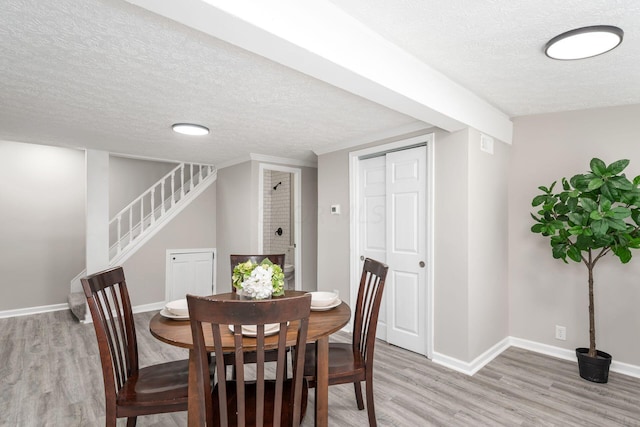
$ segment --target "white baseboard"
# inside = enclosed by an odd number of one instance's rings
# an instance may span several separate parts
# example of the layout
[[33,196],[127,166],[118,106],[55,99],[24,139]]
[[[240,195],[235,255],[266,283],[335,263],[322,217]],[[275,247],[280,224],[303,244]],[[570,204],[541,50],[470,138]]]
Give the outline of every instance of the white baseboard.
[[143,305],[139,305],[134,307],[132,307],[132,311],[134,314],[137,313],[159,310],[163,309],[166,303],[165,301],[161,301],[161,302],[152,303]]
[[[513,337],[509,337],[510,345],[539,353],[577,363],[577,360],[575,350],[570,350],[548,345]],[[636,378],[640,378],[640,366],[621,362],[617,362],[614,357],[609,370]]]
[[66,302],[61,304],[57,304],[44,306],[29,307],[25,308],[8,310],[0,311],[0,318],[5,318],[22,316],[56,311],[68,310],[70,308]]
[[[453,370],[472,376],[508,348],[512,346],[557,358],[577,363],[575,351],[514,337],[507,337],[471,362],[462,361],[434,351],[432,361]],[[614,359],[611,364],[610,371],[615,372],[637,378],[640,378],[640,366],[616,361]]]
[[465,374],[472,376],[504,351],[510,347],[509,338],[505,338],[479,356],[471,362],[465,362],[437,352],[433,352],[432,360],[433,362]]
[[[44,306],[31,307],[0,311],[0,318],[7,318],[51,312],[65,310],[69,310],[69,306],[66,302],[61,304],[57,304]],[[160,310],[165,306],[165,301],[158,302],[132,307],[133,313],[137,313]],[[90,315],[88,315],[89,319],[86,323],[90,323]]]

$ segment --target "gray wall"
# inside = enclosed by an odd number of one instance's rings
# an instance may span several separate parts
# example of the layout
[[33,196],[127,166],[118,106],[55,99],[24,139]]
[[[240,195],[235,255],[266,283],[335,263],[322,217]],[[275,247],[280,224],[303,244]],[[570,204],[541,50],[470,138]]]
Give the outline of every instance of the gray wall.
[[[585,265],[572,262],[568,265],[552,258],[548,240],[530,232],[532,221],[529,214],[532,210],[531,201],[540,185],[548,186],[555,180],[586,172],[591,158],[598,157],[608,163],[623,158],[632,160],[626,172],[629,178],[640,174],[640,106],[629,106],[522,117],[514,120],[514,141],[509,172],[509,241],[510,332],[512,336],[568,349],[588,346],[587,273]],[[637,306],[640,299],[640,251],[635,251],[633,259],[626,266],[611,256],[602,259],[595,268],[596,316],[597,345],[599,349],[610,352],[617,361],[640,365],[640,340],[638,336],[640,313]],[[567,341],[561,341],[554,339],[555,325],[567,326]]]
[[469,348],[469,362],[509,335],[508,300],[508,250],[508,191],[506,179],[510,157],[511,146],[495,140],[493,155],[480,150],[480,132],[470,129],[469,142],[469,188],[468,192],[469,208],[469,244],[468,248],[469,284],[469,330],[468,334]]
[[[257,221],[257,212],[253,212],[253,193],[251,189],[253,176],[251,162],[246,162],[218,170],[217,179],[216,228],[218,261],[217,262],[217,291],[231,290],[231,273],[229,261],[229,255],[233,253],[254,253],[257,249],[257,226],[253,226]],[[257,201],[255,210],[257,211]]]
[[508,336],[507,229],[507,185],[506,178],[511,147],[499,141],[495,141],[493,155],[480,150],[480,133],[472,128],[453,133],[435,132],[435,209],[434,256],[435,267],[434,288],[434,351],[465,362],[470,362]]
[[165,300],[167,249],[189,249],[216,248],[216,208],[217,182],[215,182],[201,194],[130,258],[123,263],[129,291],[133,306],[154,303]]
[[317,279],[318,275],[318,270],[321,266],[318,265],[318,254],[317,250],[318,244],[318,169],[309,167],[301,167],[301,184],[302,188],[301,193],[301,201],[302,209],[301,216],[302,248],[301,252],[302,274],[302,289],[312,291],[318,289]]
[[468,207],[469,189],[469,173],[468,168],[469,158],[468,129],[452,134],[438,132],[435,137],[435,202],[434,259],[435,263],[434,278],[434,351],[461,360],[467,360],[469,351],[468,341],[469,315],[469,293],[468,289],[469,265],[468,239],[469,233]]
[[[508,336],[508,303],[506,247],[507,237],[507,191],[505,178],[508,163],[509,147],[499,141],[495,141],[494,156],[480,151],[480,133],[474,130],[467,129],[451,134],[437,130],[434,144],[435,174],[434,287],[434,351],[462,361],[469,362]],[[349,289],[349,243],[351,210],[349,206],[349,152],[366,147],[387,143],[393,140],[385,140],[378,143],[318,156],[318,257],[321,261],[318,272],[318,289],[337,289],[348,301]],[[329,207],[333,204],[341,204],[342,215],[330,215]],[[401,139],[406,139],[417,134],[410,134]]]
[[[176,167],[179,163],[140,160],[111,155],[109,156],[109,217],[111,218],[118,212],[139,196],[151,186]],[[159,202],[159,194],[157,194],[158,200]]]
[[7,310],[66,303],[70,280],[85,267],[85,200],[84,151],[39,145],[0,141],[0,194],[2,199],[0,211],[0,270],[2,278],[0,284],[0,310]]
[[[317,274],[317,290],[338,290],[342,299],[349,304],[350,286],[350,220],[351,214],[349,192],[349,150],[342,150],[336,152],[328,153],[318,157],[318,204],[317,208],[318,236],[318,257],[320,261]],[[330,215],[330,205],[339,204],[341,208],[341,215]]]
[[[0,271],[2,275],[0,286],[0,311],[67,303],[71,280],[85,268],[85,151],[50,146],[0,141],[0,193],[4,201],[0,210]],[[187,208],[140,251],[125,263],[125,272],[132,288],[132,300],[135,305],[164,301],[165,249],[184,248],[215,247],[215,208],[216,192],[214,183],[195,203]],[[129,159],[111,156],[110,161],[110,206],[120,205],[116,210],[120,209],[174,167],[171,163]]]
[[[217,243],[218,247],[217,280],[219,290],[230,289],[231,268],[228,261],[230,253],[258,253],[258,195],[259,161],[249,161],[218,170],[217,186]],[[316,290],[317,249],[317,223],[316,219],[317,205],[317,173],[316,168],[293,166],[301,169],[302,200],[301,201],[302,239],[301,257],[303,275],[302,280],[303,288],[307,290]]]

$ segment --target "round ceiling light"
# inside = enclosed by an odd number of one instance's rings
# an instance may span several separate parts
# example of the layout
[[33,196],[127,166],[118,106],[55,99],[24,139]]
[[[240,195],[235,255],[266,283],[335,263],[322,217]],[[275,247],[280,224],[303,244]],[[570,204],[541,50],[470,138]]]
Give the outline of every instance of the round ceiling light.
[[588,58],[602,54],[615,48],[622,42],[624,31],[616,26],[599,25],[580,28],[568,31],[555,37],[548,42],[545,47],[545,54],[552,59],[565,60],[572,60]]
[[181,134],[193,136],[200,136],[209,134],[209,129],[206,127],[201,125],[186,123],[177,123],[172,125],[172,129],[176,132]]

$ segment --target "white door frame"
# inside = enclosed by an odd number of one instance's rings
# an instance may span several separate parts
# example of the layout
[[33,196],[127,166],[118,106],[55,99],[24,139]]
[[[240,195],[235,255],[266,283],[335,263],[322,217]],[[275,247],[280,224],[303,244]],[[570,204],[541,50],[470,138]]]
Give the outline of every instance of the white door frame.
[[433,354],[434,326],[434,259],[433,255],[434,239],[434,212],[435,190],[434,180],[435,174],[434,145],[434,133],[424,135],[360,150],[349,153],[349,174],[351,217],[350,226],[350,302],[356,301],[361,272],[360,261],[358,255],[358,246],[360,239],[357,213],[359,202],[359,161],[361,157],[397,150],[404,149],[423,144],[427,146],[427,166],[426,211],[427,221],[425,229],[427,236],[425,240],[426,248],[426,259],[428,267],[426,277],[426,296],[427,300],[425,306],[426,355],[430,360]]
[[301,169],[297,168],[274,164],[264,163],[259,163],[258,190],[258,251],[264,254],[264,223],[263,211],[264,205],[264,170],[272,170],[289,173],[293,174],[294,184],[294,243],[295,271],[294,276],[295,290],[301,290],[302,286],[301,237],[302,232],[301,213],[302,209],[301,202]]

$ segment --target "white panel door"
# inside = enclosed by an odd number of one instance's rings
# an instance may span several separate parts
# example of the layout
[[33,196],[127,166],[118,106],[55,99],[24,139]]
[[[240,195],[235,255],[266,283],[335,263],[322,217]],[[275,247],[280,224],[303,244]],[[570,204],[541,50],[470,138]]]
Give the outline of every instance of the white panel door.
[[[361,160],[359,167],[360,196],[359,205],[360,206],[358,219],[360,228],[359,232],[360,240],[359,246],[360,254],[360,267],[362,268],[364,258],[370,258],[386,263],[386,160],[384,156]],[[386,305],[384,299],[380,309],[378,326],[375,336],[386,341]]]
[[167,299],[172,300],[185,298],[186,294],[201,295],[210,295],[215,293],[213,282],[213,252],[193,252],[191,253],[172,253],[170,257],[170,285]]
[[426,354],[426,327],[425,323],[426,301],[426,273],[425,269],[426,253],[425,233],[426,225],[426,146],[393,152],[386,155],[387,244],[386,259],[389,269],[384,292],[387,306],[386,314],[387,324],[386,333],[388,342],[421,354]]

